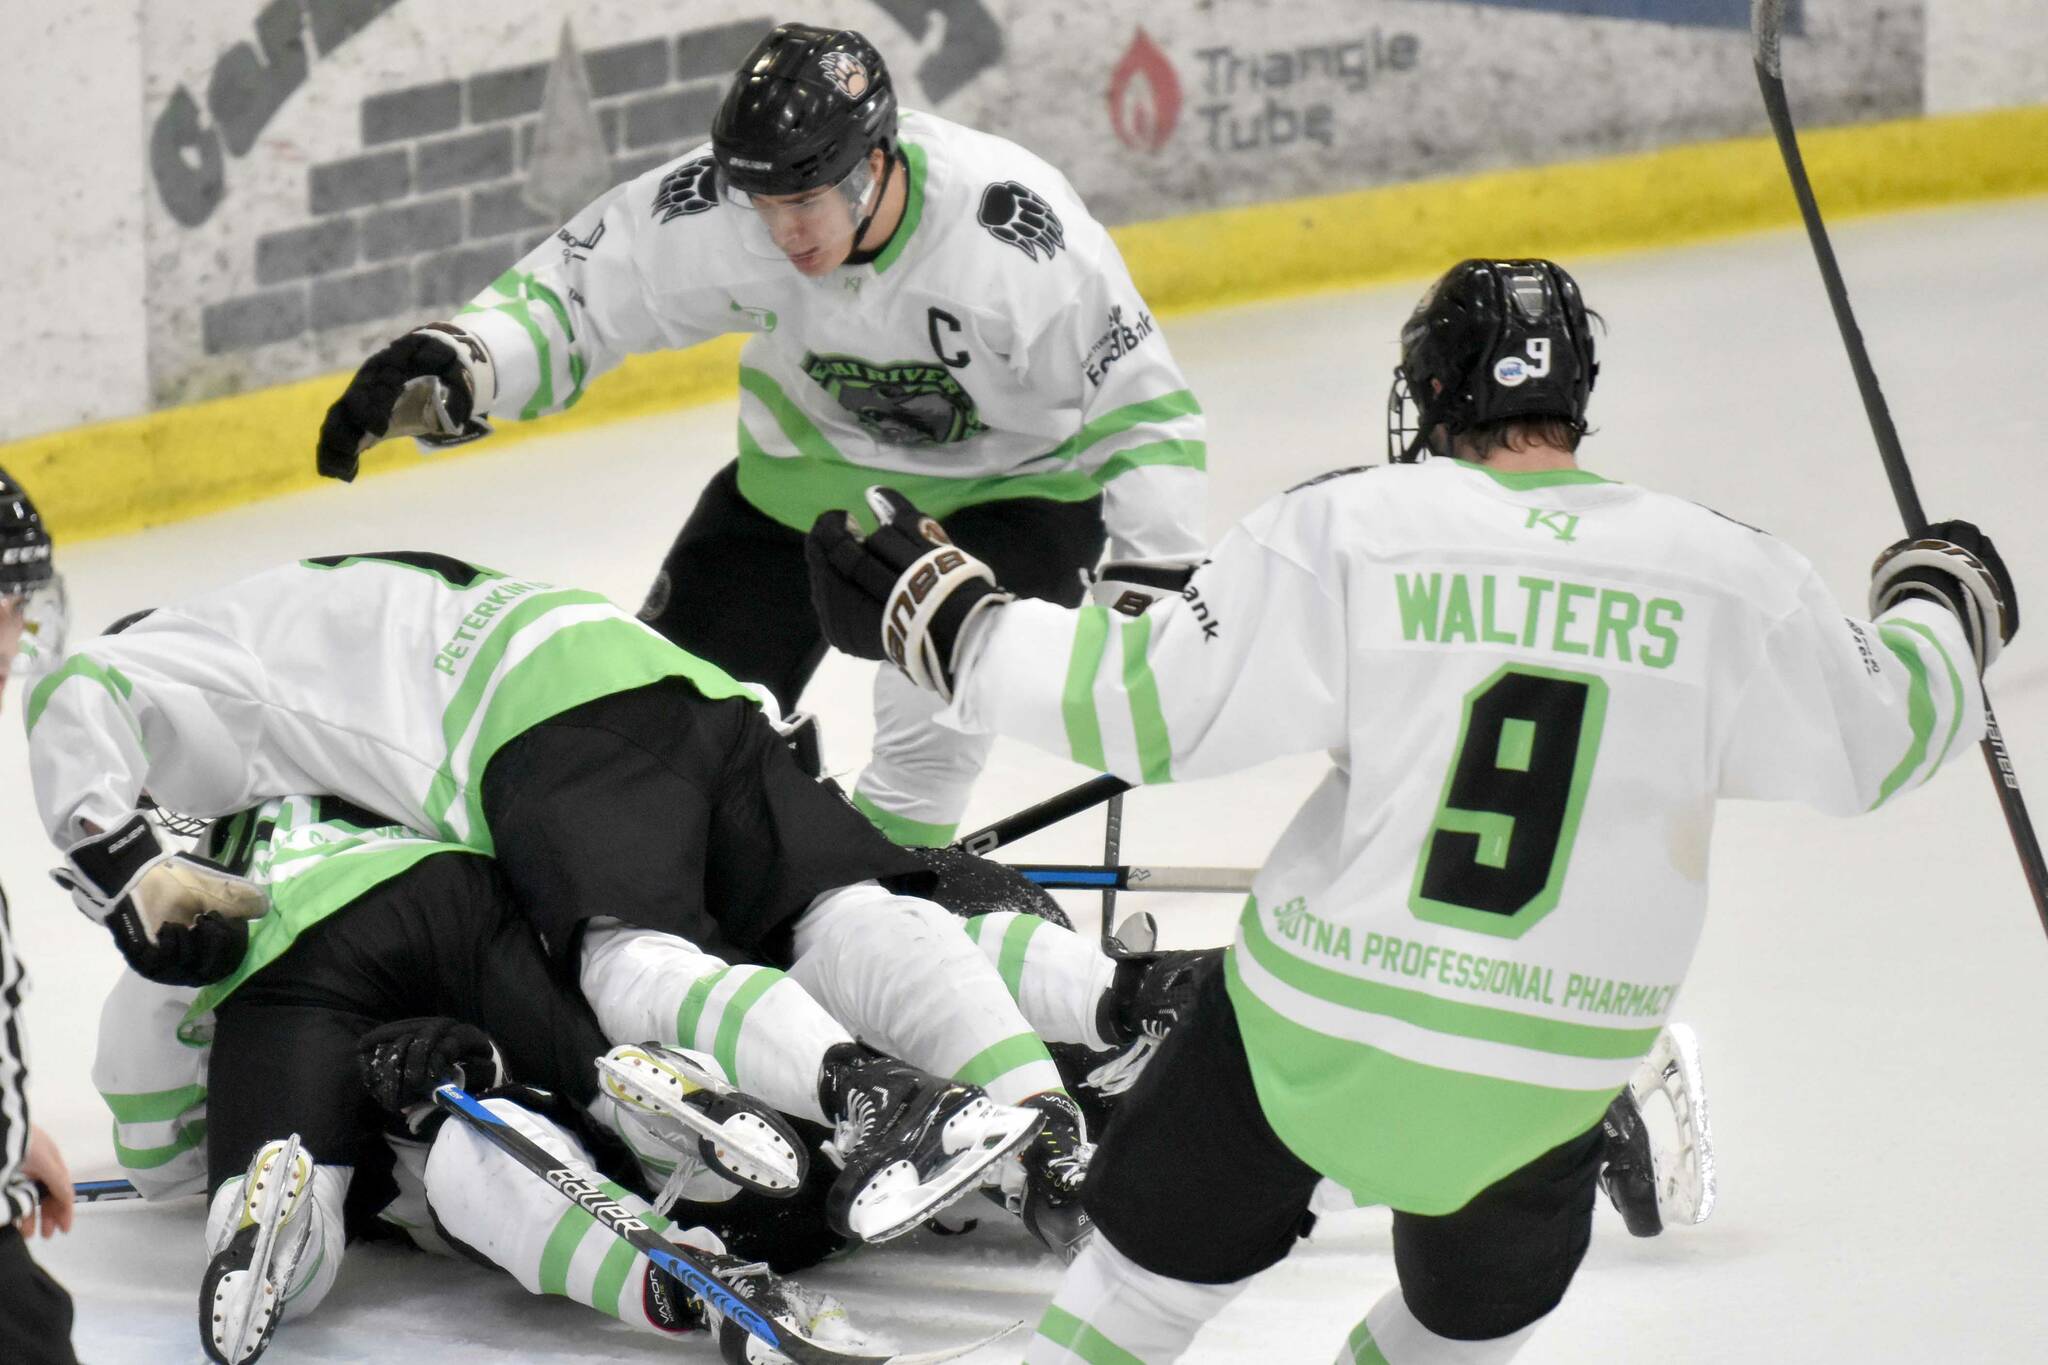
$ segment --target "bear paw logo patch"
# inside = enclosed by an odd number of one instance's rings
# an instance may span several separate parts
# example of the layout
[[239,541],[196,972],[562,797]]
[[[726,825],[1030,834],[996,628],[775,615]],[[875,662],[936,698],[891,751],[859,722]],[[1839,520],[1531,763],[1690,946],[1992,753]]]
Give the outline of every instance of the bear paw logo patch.
[[702,212],[716,206],[718,201],[713,158],[706,156],[682,164],[666,175],[659,185],[653,211],[659,222],[664,224],[680,216]]
[[1034,260],[1049,259],[1065,245],[1063,227],[1049,204],[1032,190],[1014,180],[989,184],[983,191],[977,220],[998,240],[1014,246]]
[[857,101],[866,94],[870,86],[870,78],[864,65],[849,53],[834,50],[820,54],[818,64],[823,77],[848,101]]

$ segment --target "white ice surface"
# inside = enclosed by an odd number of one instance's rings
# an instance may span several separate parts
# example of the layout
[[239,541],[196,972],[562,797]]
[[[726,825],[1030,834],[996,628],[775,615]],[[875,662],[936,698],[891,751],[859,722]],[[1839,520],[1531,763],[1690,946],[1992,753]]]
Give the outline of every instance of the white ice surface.
[[[1704,1228],[1638,1243],[1602,1204],[1593,1248],[1569,1297],[1526,1350],[1524,1361],[2013,1361],[2042,1359],[2048,1335],[2048,1207],[2040,1175],[2048,1102],[2048,956],[1980,759],[1971,754],[1914,796],[1862,821],[1832,821],[1791,807],[1727,806],[1716,845],[1714,913],[1678,1012],[1701,1032],[1719,1136],[1722,1204]],[[1609,329],[1587,467],[1685,495],[1780,534],[1814,558],[1846,606],[1860,603],[1868,562],[1899,524],[1804,241],[1791,233],[1576,264]],[[60,551],[80,627],[296,556],[427,547],[637,601],[701,483],[732,455],[730,403],[530,443],[492,458],[442,460],[353,487],[331,486],[206,519]],[[2048,611],[2047,199],[1846,224],[1837,239],[1854,298],[1930,514],[1970,516],[1995,532],[2035,614]],[[1166,330],[1209,414],[1215,534],[1261,498],[1325,468],[1381,460],[1382,401],[1395,335],[1420,283],[1179,318]],[[285,1325],[268,1359],[286,1362],[715,1359],[704,1341],[669,1346],[475,1268],[378,1247],[353,1253],[332,1297],[311,1319]],[[42,875],[53,860],[28,801],[21,732],[0,726],[0,866],[36,989],[27,1007],[37,1117],[59,1135],[79,1177],[112,1173],[108,1120],[86,1079],[98,1006],[119,958]],[[80,1355],[89,1362],[196,1361],[199,1206],[83,1208],[76,1233],[38,1249],[78,1297]],[[1058,1279],[1018,1232],[990,1221],[968,1240],[915,1239],[815,1273],[862,1321],[910,1346],[933,1346],[1037,1315]],[[1188,1360],[1324,1361],[1394,1277],[1384,1213],[1334,1218],[1208,1329]],[[1321,762],[1299,759],[1224,781],[1140,793],[1128,803],[1125,856],[1152,864],[1257,862],[1315,777]],[[2035,623],[1994,672],[1992,693],[2038,813],[2048,820],[2048,625]],[[868,744],[867,666],[831,658],[811,690],[833,768],[855,770]],[[1070,764],[1001,743],[969,819],[990,819],[1080,779]],[[1152,896],[1170,946],[1222,941],[1235,907],[1225,898]],[[1017,847],[1023,856],[1080,861],[1099,853],[1100,821],[1083,817]],[[311,431],[278,434],[311,455]]]

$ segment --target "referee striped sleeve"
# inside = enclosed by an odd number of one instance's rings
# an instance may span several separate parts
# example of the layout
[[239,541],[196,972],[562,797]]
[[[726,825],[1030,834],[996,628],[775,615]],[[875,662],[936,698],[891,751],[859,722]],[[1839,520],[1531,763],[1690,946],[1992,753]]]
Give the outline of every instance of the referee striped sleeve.
[[34,1190],[20,1174],[29,1136],[28,1110],[25,1089],[27,1070],[21,1039],[19,1016],[23,971],[12,944],[10,916],[4,892],[0,890],[0,1203],[5,1203],[4,1221],[11,1224],[35,1208]]

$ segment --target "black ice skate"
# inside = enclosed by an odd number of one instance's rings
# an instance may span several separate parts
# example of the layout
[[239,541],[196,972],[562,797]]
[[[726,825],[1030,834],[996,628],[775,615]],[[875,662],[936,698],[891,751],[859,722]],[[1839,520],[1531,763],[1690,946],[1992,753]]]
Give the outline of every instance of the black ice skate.
[[264,1145],[244,1177],[237,1211],[213,1251],[199,1291],[200,1337],[207,1357],[220,1365],[243,1365],[258,1358],[269,1344],[310,1238],[312,1219],[301,1214],[310,1192],[314,1161],[294,1136]]
[[1654,1237],[1668,1225],[1684,1226],[1705,1221],[1713,1209],[1717,1191],[1710,1121],[1696,1035],[1686,1025],[1673,1023],[1661,1030],[1652,1048],[1603,1116],[1605,1147],[1599,1181],[1633,1236]]
[[1168,1032],[1191,1007],[1201,974],[1221,961],[1222,949],[1142,951],[1119,958],[1112,986],[1098,1003],[1096,1024],[1099,1035],[1124,1049],[1119,1056],[1090,1073],[1083,1084],[1105,1095],[1121,1094],[1130,1088]]
[[825,1150],[844,1169],[827,1196],[827,1216],[836,1231],[863,1241],[877,1242],[901,1235],[979,1185],[992,1164],[1022,1147],[1040,1127],[1043,1117],[1036,1111],[995,1104],[980,1088],[935,1076],[850,1042],[828,1050],[818,1081],[821,1105],[836,1129]]
[[1036,1109],[1045,1116],[1044,1126],[1019,1152],[1016,1159],[1002,1163],[997,1186],[986,1191],[1019,1217],[1026,1228],[1064,1263],[1071,1263],[1093,1236],[1093,1224],[1081,1204],[1081,1189],[1095,1147],[1086,1140],[1086,1128],[1078,1105],[1066,1095],[1049,1093],[1032,1097],[1019,1107]]

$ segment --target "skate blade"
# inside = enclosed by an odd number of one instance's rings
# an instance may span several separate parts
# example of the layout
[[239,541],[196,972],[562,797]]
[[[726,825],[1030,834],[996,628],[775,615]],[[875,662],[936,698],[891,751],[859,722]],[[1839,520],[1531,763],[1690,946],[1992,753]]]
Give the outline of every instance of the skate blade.
[[[1020,1110],[999,1126],[990,1128],[973,1145],[951,1157],[921,1182],[908,1162],[900,1162],[875,1174],[847,1213],[847,1223],[854,1236],[866,1244],[887,1241],[911,1230],[980,1186],[984,1175],[997,1162],[1021,1149],[1037,1132],[1043,1121],[1041,1114]],[[907,1182],[897,1178],[905,1172],[912,1178]],[[954,1116],[956,1122],[972,1110]]]
[[[1675,1022],[1665,1025],[1630,1084],[1630,1092],[1646,1125],[1657,1107],[1675,1132],[1674,1169],[1662,1170],[1661,1151],[1656,1191],[1660,1217],[1666,1226],[1698,1225],[1710,1216],[1718,1196],[1711,1121],[1697,1035],[1688,1025]],[[1652,1146],[1663,1147],[1658,1129],[1652,1129]],[[1660,1107],[1650,1106],[1649,1099],[1660,1094],[1666,1103]]]
[[[256,1226],[257,1236],[248,1270],[228,1272],[216,1283],[211,1341],[227,1365],[237,1365],[259,1353],[266,1344],[267,1330],[281,1307],[282,1277],[273,1274],[269,1262],[279,1227],[289,1217],[299,1189],[311,1182],[310,1168],[301,1183],[297,1170],[301,1158],[300,1138],[292,1133],[271,1159],[263,1164],[244,1185],[242,1226]],[[229,1316],[219,1311],[224,1291],[241,1275],[260,1276],[260,1292],[244,1295],[240,1309]],[[257,1186],[252,1199],[247,1183]]]
[[[632,1068],[606,1055],[595,1060],[606,1090],[617,1101],[637,1110],[675,1120],[705,1141],[707,1158],[718,1172],[744,1187],[773,1196],[789,1195],[801,1185],[804,1175],[803,1158],[770,1121],[744,1110],[721,1123],[689,1105],[671,1102]],[[713,1085],[703,1084],[700,1088],[720,1093]]]

